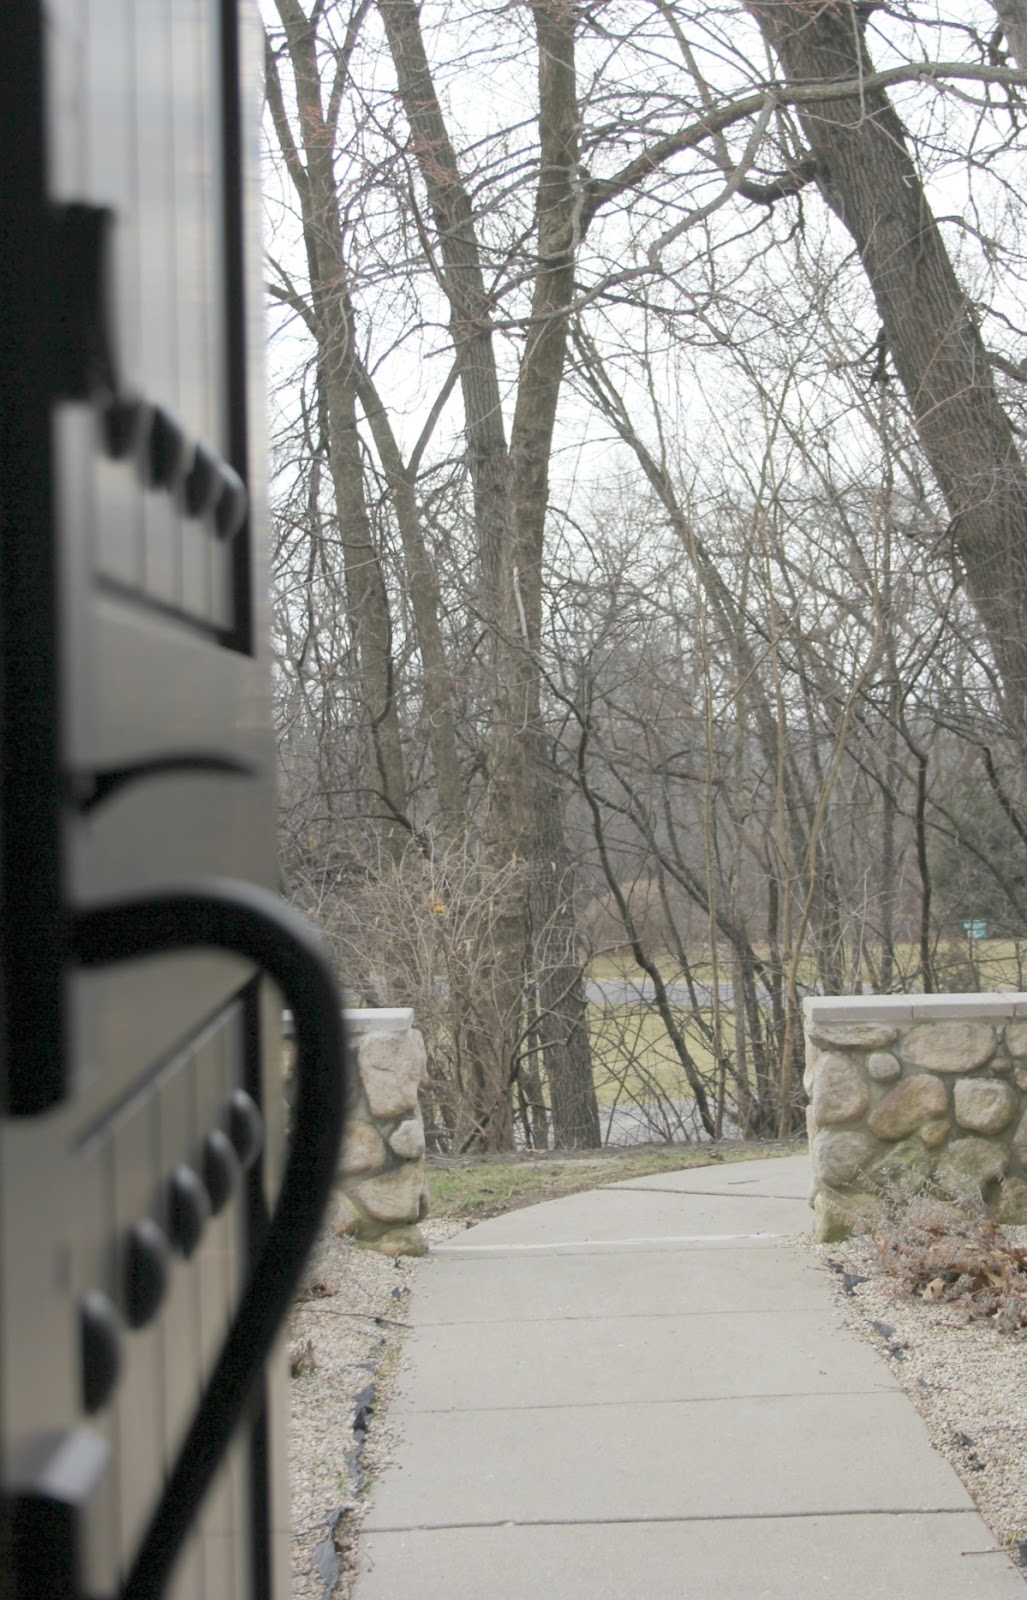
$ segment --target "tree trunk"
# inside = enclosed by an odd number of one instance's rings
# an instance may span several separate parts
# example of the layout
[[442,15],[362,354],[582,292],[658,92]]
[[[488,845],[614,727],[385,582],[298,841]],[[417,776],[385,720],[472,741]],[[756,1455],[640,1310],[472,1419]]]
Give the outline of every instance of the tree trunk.
[[319,387],[328,417],[328,460],[334,491],[347,604],[355,641],[368,726],[371,812],[378,838],[387,855],[398,862],[407,842],[407,790],[396,697],[389,604],[365,500],[363,471],[356,426],[355,336],[342,256],[341,227],[332,160],[335,130],[327,125],[321,103],[315,32],[296,0],[277,0],[294,75],[304,160],[292,139],[273,57],[268,50],[268,98],[282,154],[300,202],[312,300],[306,316],[317,343]]
[[529,996],[528,1007],[530,1018],[526,1031],[526,1048],[522,1053],[520,1070],[518,1076],[518,1092],[522,1122],[527,1146],[535,1151],[549,1149],[550,1114],[545,1101],[540,1065],[542,1044],[539,1028],[539,1014],[533,998]]
[[465,808],[455,726],[453,684],[446,659],[440,624],[440,600],[437,576],[426,549],[413,476],[404,463],[389,417],[367,372],[360,363],[357,389],[390,488],[404,555],[409,592],[423,674],[424,707],[437,790],[440,832],[451,841],[461,836],[465,820]]
[[[494,662],[494,701],[486,839],[487,854],[497,865],[516,857],[529,861],[535,853],[533,800],[538,766],[539,674],[543,550],[548,499],[548,468],[565,359],[577,237],[574,219],[578,163],[573,10],[561,0],[541,0],[532,7],[538,43],[540,174],[537,202],[537,260],[530,319],[518,381],[509,460],[509,500],[512,526],[498,562],[498,599]],[[520,975],[512,954],[525,946],[527,906],[512,908],[500,931],[500,946],[508,952],[510,978],[503,1008],[507,1016],[515,1015],[513,983]]]
[[396,76],[398,93],[411,131],[413,151],[426,190],[441,258],[441,274],[450,309],[450,326],[464,406],[468,466],[471,479],[482,572],[479,601],[484,618],[491,621],[497,586],[499,555],[509,539],[507,455],[499,381],[492,339],[492,305],[485,287],[473,209],[439,103],[421,31],[419,9],[414,0],[378,0]]
[[1022,70],[1027,70],[1027,0],[992,0],[993,7],[999,19],[1010,52]]
[[[379,7],[436,232],[460,379],[481,566],[481,608],[490,629],[492,702],[485,837],[487,861],[496,868],[530,860],[533,850],[533,807],[538,735],[538,653],[541,629],[541,570],[548,495],[548,468],[565,355],[581,197],[578,191],[578,119],[574,50],[575,11],[560,0],[537,0],[532,9],[538,47],[540,170],[537,200],[537,254],[531,312],[519,377],[509,453],[506,449],[492,331],[492,309],[485,287],[473,210],[437,97],[413,0],[379,0]],[[495,1148],[513,1142],[509,1091],[520,1018],[527,919],[526,882],[524,898],[511,900],[493,926],[496,956],[488,1020],[481,1016],[482,1138]]]
[[[869,279],[889,350],[915,418],[920,442],[932,466],[952,519],[950,533],[1002,679],[1008,716],[1023,751],[1027,755],[1027,480],[1009,419],[998,399],[987,354],[968,297],[960,286],[908,149],[903,126],[884,91],[870,89],[798,112],[816,165],[820,190],[852,236]],[[874,71],[865,41],[859,8],[849,0],[832,0],[812,7],[748,0],[749,7],[777,54],[790,84],[862,79]]]
[[554,1147],[560,1148],[597,1148],[601,1142],[599,1115],[594,1083],[584,979],[577,953],[577,930],[569,862],[563,828],[559,788],[555,771],[547,764],[540,769],[535,799],[537,852],[530,897],[530,939],[538,970],[535,981],[538,997],[537,1029],[549,1085]]

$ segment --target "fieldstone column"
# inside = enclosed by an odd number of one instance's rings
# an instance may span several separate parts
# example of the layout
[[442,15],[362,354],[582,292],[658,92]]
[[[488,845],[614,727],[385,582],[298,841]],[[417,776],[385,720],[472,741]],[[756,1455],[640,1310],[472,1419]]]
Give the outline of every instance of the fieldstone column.
[[358,1086],[340,1159],[334,1224],[338,1231],[353,1236],[357,1242],[388,1254],[422,1254],[427,1248],[418,1223],[427,1213],[428,1200],[425,1182],[425,1138],[418,1093],[426,1072],[426,1051],[421,1033],[414,1026],[411,1008],[346,1011],[346,1021],[356,1057]]
[[1002,1222],[1027,1224],[1027,1020],[1027,994],[1016,993],[918,996],[808,997],[805,1006],[808,1110],[815,1236],[823,1241],[840,1238],[878,1214],[882,1199],[892,1193],[931,1189],[950,1194],[976,1193]]

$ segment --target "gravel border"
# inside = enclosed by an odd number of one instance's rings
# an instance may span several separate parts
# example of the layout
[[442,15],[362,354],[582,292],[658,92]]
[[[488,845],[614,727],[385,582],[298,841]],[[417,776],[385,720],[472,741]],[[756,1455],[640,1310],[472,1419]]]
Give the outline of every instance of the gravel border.
[[[415,1257],[391,1258],[361,1247],[329,1230],[324,1233],[306,1270],[303,1286],[289,1319],[287,1335],[290,1371],[290,1474],[292,1513],[292,1600],[349,1600],[355,1580],[358,1541],[370,1484],[389,1462],[392,1443],[386,1414],[405,1333]],[[459,1232],[465,1224],[430,1220],[419,1225],[430,1245]]]
[[[832,1272],[843,1322],[875,1346],[925,1422],[932,1444],[954,1467],[995,1538],[995,1547],[1005,1548],[1022,1570],[1027,1564],[1027,1357],[1025,1330],[1002,1334],[990,1320],[972,1320],[961,1302],[912,1298],[883,1270],[879,1250],[870,1237],[811,1247]],[[1003,1229],[1012,1243],[1027,1244],[1027,1229]]]

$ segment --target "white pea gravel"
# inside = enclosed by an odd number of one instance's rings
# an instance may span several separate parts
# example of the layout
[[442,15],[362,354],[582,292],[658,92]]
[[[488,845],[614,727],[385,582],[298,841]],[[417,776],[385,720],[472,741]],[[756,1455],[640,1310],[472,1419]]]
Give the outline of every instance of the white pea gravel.
[[[302,1291],[289,1319],[290,1395],[290,1469],[293,1531],[292,1600],[345,1600],[353,1587],[357,1538],[366,1502],[366,1486],[388,1461],[391,1442],[385,1414],[405,1330],[413,1262],[410,1257],[391,1258],[363,1248],[327,1229],[308,1265]],[[428,1221],[420,1226],[430,1244],[459,1232],[460,1224]],[[357,1415],[367,1431],[353,1432]]]
[[[991,1320],[971,1320],[966,1304],[910,1297],[882,1267],[879,1252],[871,1239],[861,1238],[815,1249],[831,1268],[844,1321],[877,1347],[924,1420],[933,1445],[955,1468],[1000,1547],[1007,1548],[1019,1565],[1027,1565],[1027,1332],[1002,1333]],[[1027,1242],[1027,1229],[1007,1229],[1006,1236],[1017,1245]]]

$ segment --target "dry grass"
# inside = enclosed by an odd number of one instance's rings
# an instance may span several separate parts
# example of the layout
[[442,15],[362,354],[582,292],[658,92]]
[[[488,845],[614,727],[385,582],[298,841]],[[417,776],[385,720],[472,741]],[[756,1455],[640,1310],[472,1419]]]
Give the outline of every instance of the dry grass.
[[511,1154],[507,1156],[428,1157],[426,1176],[432,1218],[471,1222],[495,1216],[520,1207],[660,1172],[795,1154],[802,1145],[797,1141],[776,1142],[754,1141],[730,1141],[719,1145],[610,1148],[596,1151]]

